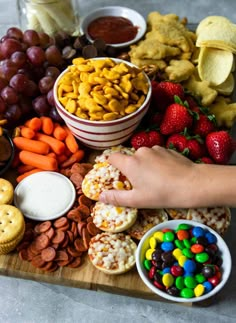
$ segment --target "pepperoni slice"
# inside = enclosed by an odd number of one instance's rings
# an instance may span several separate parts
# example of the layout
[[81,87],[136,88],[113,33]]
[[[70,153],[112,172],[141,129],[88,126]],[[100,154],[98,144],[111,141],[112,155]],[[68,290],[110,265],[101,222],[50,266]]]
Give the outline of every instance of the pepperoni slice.
[[83,220],[84,219],[85,219],[90,216],[90,208],[88,206],[84,205],[79,205],[77,208],[77,209],[81,215]]
[[33,254],[34,255],[36,255],[40,253],[40,248],[39,250],[36,244],[35,239],[29,246],[28,248],[29,252]]
[[30,242],[28,241],[24,241],[20,243],[16,248],[16,249],[19,253],[22,249],[26,249],[30,244]]
[[65,217],[62,217],[58,218],[58,219],[54,221],[54,227],[56,228],[60,228],[66,226],[68,223],[68,219]]
[[34,229],[34,231],[38,234],[43,233],[49,230],[51,226],[51,221],[46,221],[44,222],[43,222],[39,224],[36,225]]
[[68,246],[69,242],[69,238],[66,232],[65,233],[65,237],[62,243],[61,244],[61,248],[66,248]]
[[67,214],[68,219],[72,220],[76,222],[80,222],[82,219],[81,215],[78,211],[77,208],[75,209],[70,210]]
[[40,250],[44,249],[49,245],[50,241],[49,237],[44,233],[41,233],[40,235],[36,237],[34,241],[35,243],[36,249]]
[[88,207],[90,207],[93,203],[94,202],[83,194],[81,194],[78,199],[79,206],[80,205],[84,205]]
[[82,238],[78,238],[74,241],[74,245],[77,251],[79,251],[84,252],[88,250],[85,246],[83,242]]
[[83,176],[80,174],[75,172],[71,174],[70,179],[71,181],[74,185],[76,189],[82,188],[81,187],[83,179]]
[[89,222],[87,225],[87,229],[90,235],[94,236],[100,233],[101,232],[99,228],[97,228],[95,224],[93,222]]
[[54,234],[55,231],[53,227],[52,227],[47,231],[45,233],[49,238],[51,240],[53,238]]
[[39,268],[43,267],[45,265],[45,261],[42,259],[41,254],[34,256],[31,261],[31,263],[34,267]]
[[67,260],[65,260],[57,261],[58,266],[63,267],[68,265],[73,259],[72,255],[71,257],[70,255]]
[[78,235],[78,232],[77,223],[73,221],[71,225],[71,230],[74,236],[74,240]]
[[86,220],[87,223],[92,222],[93,222],[93,217],[91,216],[89,216]]
[[22,261],[29,261],[28,249],[27,251],[27,249],[21,249],[19,252],[19,256]]
[[86,228],[87,224],[88,223],[81,221],[83,222],[79,222],[77,226],[79,234],[81,235],[79,236],[82,236],[82,232],[83,228]]
[[56,252],[54,248],[52,247],[48,247],[46,248],[41,251],[41,255],[42,259],[46,262],[49,262],[54,260],[56,256]]
[[58,244],[62,243],[63,239],[64,241],[65,236],[65,232],[60,230],[55,230],[55,233],[53,238],[52,239],[52,243],[58,243]]
[[89,243],[91,239],[91,237],[87,229],[88,228],[83,228],[82,233],[82,235],[83,243],[87,250],[89,247]]
[[69,229],[70,225],[68,222],[65,226],[61,227],[60,227],[56,230],[67,231]]
[[77,251],[74,247],[70,246],[68,246],[67,249],[67,251],[71,256],[77,258],[75,257],[79,257],[83,254],[82,253],[81,251]]
[[53,259],[56,261],[67,261],[69,257],[68,256],[67,252],[62,250],[57,250],[56,253],[56,257]]
[[72,268],[76,268],[80,266],[81,264],[81,257],[76,257],[73,261],[68,264],[68,267]]
[[55,262],[54,264],[54,261],[50,261],[52,262],[46,262],[45,265],[40,268],[41,269],[46,271],[50,270],[50,268],[54,266]]
[[53,263],[53,265],[48,269],[43,269],[46,270],[48,272],[53,272],[57,270],[58,268],[58,267],[57,263]]
[[69,242],[73,243],[74,239],[74,235],[73,235],[72,231],[68,230],[66,232],[68,236],[69,240]]

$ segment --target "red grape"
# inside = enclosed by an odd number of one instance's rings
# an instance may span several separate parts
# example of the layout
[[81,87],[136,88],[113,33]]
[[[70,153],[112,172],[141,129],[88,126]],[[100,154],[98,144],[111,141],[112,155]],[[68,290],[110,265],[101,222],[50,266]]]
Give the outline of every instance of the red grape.
[[1,44],[1,52],[4,58],[8,58],[16,51],[22,51],[22,47],[21,43],[17,40],[12,38],[6,38]]
[[15,90],[20,93],[24,91],[24,89],[28,86],[28,82],[29,80],[27,76],[23,74],[15,74],[11,79],[9,83],[10,86]]
[[60,71],[57,67],[53,66],[49,66],[46,68],[45,75],[46,76],[50,76],[55,79],[59,76],[61,72]]
[[46,58],[48,60],[49,64],[56,66],[61,66],[63,62],[63,60],[62,55],[60,51],[55,45],[52,45],[48,47],[45,52]]
[[25,31],[23,35],[23,42],[27,44],[29,46],[35,46],[40,45],[40,39],[38,33],[34,30],[29,29]]
[[49,113],[49,116],[55,121],[59,123],[62,123],[63,121],[63,120],[59,114],[55,107],[51,107],[51,109]]
[[20,40],[20,42],[23,38],[23,33],[19,28],[15,27],[12,27],[8,29],[6,35],[7,36],[10,38],[15,38],[13,39]]
[[2,98],[1,96],[0,98],[0,115],[3,114],[6,110],[6,105],[3,99]]
[[27,56],[26,55],[24,52],[17,51],[15,52],[11,55],[11,60],[18,69],[22,67],[23,67],[27,60]]
[[32,46],[27,49],[26,53],[29,60],[34,66],[39,66],[43,64],[46,59],[45,53],[43,49],[40,47],[36,46]]
[[1,96],[5,102],[6,103],[10,105],[13,104],[17,103],[19,99],[17,92],[11,87],[9,86],[7,86],[3,88],[1,92]]
[[22,115],[29,115],[32,111],[33,107],[32,106],[32,100],[29,98],[25,97],[21,97],[19,101],[20,109],[21,109]]
[[14,123],[20,119],[22,115],[21,109],[20,108],[18,104],[14,104],[9,106],[8,106],[7,110],[4,115],[4,116],[9,122],[10,123]]
[[53,87],[47,94],[47,99],[48,103],[52,106],[55,106],[54,94],[52,93],[54,92],[53,89]]
[[30,80],[29,79],[27,87],[24,89],[23,94],[27,96],[28,97],[34,97],[38,94],[39,90],[38,92],[38,88],[37,84],[34,81]]
[[40,80],[38,84],[39,88],[39,89],[42,94],[47,94],[53,87],[55,81],[54,80],[51,76],[45,76],[41,79]]
[[50,36],[47,34],[43,32],[39,32],[38,34],[40,43],[40,46],[44,49],[48,47],[50,44],[51,46],[51,41],[52,43]]
[[7,81],[5,79],[1,78],[0,79],[0,91],[7,85]]
[[0,64],[0,77],[8,81],[12,78],[11,77],[17,73],[17,68],[12,62],[10,59],[4,59],[6,60],[2,60]]
[[33,105],[33,107],[36,113],[40,116],[48,115],[49,112],[51,108],[47,101],[47,99],[46,95],[40,95],[34,99],[32,103]]

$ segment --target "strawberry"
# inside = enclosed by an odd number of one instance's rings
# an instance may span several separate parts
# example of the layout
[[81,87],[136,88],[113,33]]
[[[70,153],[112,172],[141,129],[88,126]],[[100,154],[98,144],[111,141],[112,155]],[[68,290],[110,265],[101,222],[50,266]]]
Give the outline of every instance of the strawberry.
[[213,160],[209,157],[205,156],[202,157],[197,160],[196,159],[196,163],[201,163],[210,164],[214,164]]
[[196,136],[187,140],[187,148],[189,151],[188,157],[193,160],[197,160],[202,157],[206,154],[206,148],[204,144],[203,144],[201,139],[200,138],[196,138]]
[[164,111],[170,104],[175,102],[174,100],[174,96],[178,96],[181,100],[184,100],[184,90],[181,84],[168,81],[163,81],[158,84],[152,85],[152,100],[153,102],[157,107],[159,111]]
[[179,134],[173,134],[169,136],[166,143],[166,147],[170,149],[174,149],[179,152],[181,153],[185,152],[184,151],[187,147],[187,139],[185,135],[183,134]]
[[216,120],[214,115],[199,114],[199,116],[198,120],[195,120],[194,125],[192,130],[194,134],[197,134],[204,138],[205,136],[206,138],[207,134],[212,132],[216,130]]
[[169,105],[166,110],[162,121],[160,127],[160,132],[165,135],[169,135],[174,133],[178,133],[184,131],[185,128],[189,128],[192,126],[193,118],[189,110],[182,104],[176,103],[172,103],[174,104]]
[[151,130],[148,132],[149,142],[149,147],[152,147],[156,145],[163,146],[164,144],[164,139],[161,133],[155,130]]
[[149,147],[149,139],[148,135],[146,131],[142,131],[135,133],[131,138],[131,144],[133,148],[137,149],[141,147]]
[[131,144],[133,148],[137,149],[141,147],[153,147],[154,145],[158,145],[163,146],[164,142],[164,139],[162,135],[158,131],[154,130],[148,130],[146,131],[140,131],[134,134],[131,138]]
[[227,131],[223,130],[218,130],[220,131],[216,131],[209,133],[206,137],[206,144],[208,152],[210,156],[216,163],[221,164],[227,164],[229,161],[232,154],[234,150],[234,145],[233,140],[229,133]]
[[194,98],[190,95],[186,95],[184,100],[186,101],[190,109],[192,109],[198,106],[198,104]]

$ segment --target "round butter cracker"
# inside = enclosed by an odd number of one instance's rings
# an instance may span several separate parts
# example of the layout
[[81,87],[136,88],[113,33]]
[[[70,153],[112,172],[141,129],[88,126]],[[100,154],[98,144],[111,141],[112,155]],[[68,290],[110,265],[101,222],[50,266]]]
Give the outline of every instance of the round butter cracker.
[[1,178],[0,179],[0,205],[5,204],[11,204],[13,200],[14,194],[14,190],[13,186],[8,180]]
[[21,234],[24,229],[25,224],[24,217],[20,210],[14,206],[10,205],[0,205],[0,245],[2,244],[9,243],[13,241]]

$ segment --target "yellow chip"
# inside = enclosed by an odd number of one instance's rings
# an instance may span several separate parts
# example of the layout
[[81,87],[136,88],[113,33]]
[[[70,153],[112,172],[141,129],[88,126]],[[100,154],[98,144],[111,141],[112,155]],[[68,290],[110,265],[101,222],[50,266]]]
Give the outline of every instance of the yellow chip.
[[199,75],[201,79],[207,81],[212,85],[216,86],[225,82],[229,75],[231,71],[233,66],[234,60],[233,53],[219,49],[203,47],[200,50],[198,65],[198,69]]
[[210,25],[214,24],[212,23],[225,24],[231,24],[231,21],[227,18],[223,16],[207,16],[207,17],[200,21],[196,30],[196,34],[197,36],[202,32],[204,32],[204,29]]

